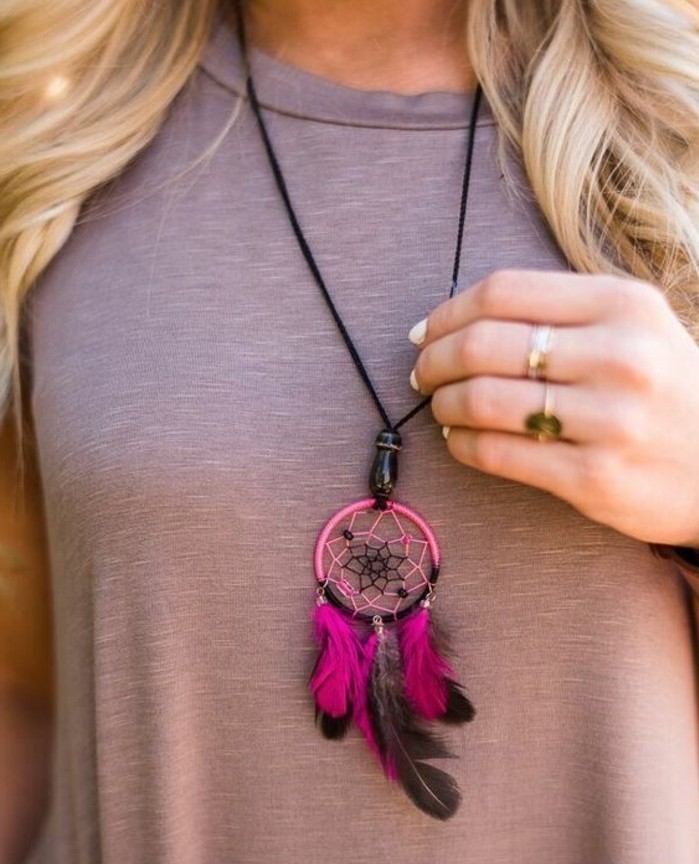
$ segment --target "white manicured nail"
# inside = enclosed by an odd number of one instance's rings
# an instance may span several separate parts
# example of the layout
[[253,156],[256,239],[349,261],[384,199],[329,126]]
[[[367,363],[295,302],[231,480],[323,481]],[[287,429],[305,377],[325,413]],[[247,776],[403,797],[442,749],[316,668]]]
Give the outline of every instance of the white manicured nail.
[[450,428],[449,426],[446,426],[442,427],[442,434],[445,440],[447,440],[450,432]]
[[415,345],[418,346],[422,344],[426,336],[427,318],[425,318],[413,326],[409,332],[408,337],[411,342]]
[[419,386],[417,381],[415,369],[412,369],[410,376],[410,385],[415,391],[419,391]]

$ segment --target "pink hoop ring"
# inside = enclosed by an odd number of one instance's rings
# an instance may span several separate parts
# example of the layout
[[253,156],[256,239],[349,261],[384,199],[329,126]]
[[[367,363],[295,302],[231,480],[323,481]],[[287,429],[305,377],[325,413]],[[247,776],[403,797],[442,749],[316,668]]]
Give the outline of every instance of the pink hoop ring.
[[[341,509],[330,518],[319,534],[314,551],[314,566],[316,578],[320,587],[324,589],[328,598],[333,604],[352,617],[373,618],[377,616],[385,620],[394,620],[401,617],[413,608],[416,604],[430,594],[438,578],[441,558],[439,548],[434,534],[425,519],[409,507],[392,500],[387,501],[384,508],[377,507],[375,498],[367,498],[352,503]],[[363,615],[361,610],[352,611],[336,596],[324,565],[324,554],[333,531],[345,520],[360,512],[371,510],[377,510],[377,523],[386,512],[392,512],[411,521],[421,532],[427,545],[431,559],[430,575],[426,581],[424,590],[411,602],[401,609],[373,611],[369,614]],[[404,534],[408,540],[420,539]]]

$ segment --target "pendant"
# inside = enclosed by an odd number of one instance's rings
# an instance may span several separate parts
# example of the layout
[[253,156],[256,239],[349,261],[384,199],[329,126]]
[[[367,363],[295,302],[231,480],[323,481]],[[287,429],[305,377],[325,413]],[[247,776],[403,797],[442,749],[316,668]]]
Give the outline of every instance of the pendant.
[[376,438],[376,451],[369,479],[372,496],[347,505],[332,516],[320,532],[315,546],[314,567],[317,584],[313,634],[320,651],[309,682],[316,706],[316,719],[325,738],[342,739],[353,721],[392,782],[398,782],[415,805],[433,818],[448,819],[458,810],[461,794],[453,777],[426,761],[451,756],[441,738],[433,735],[426,723],[439,720],[453,725],[471,721],[476,711],[463,690],[432,626],[430,613],[440,568],[440,551],[434,534],[425,519],[409,507],[390,498],[397,480],[397,458],[401,445],[400,435],[395,430],[383,430]]

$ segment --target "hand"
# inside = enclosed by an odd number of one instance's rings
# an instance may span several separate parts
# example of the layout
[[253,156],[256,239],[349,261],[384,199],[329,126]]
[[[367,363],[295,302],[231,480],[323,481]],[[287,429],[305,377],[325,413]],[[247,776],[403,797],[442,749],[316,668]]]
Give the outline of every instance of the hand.
[[[432,395],[431,410],[437,422],[450,429],[446,444],[451,455],[463,464],[548,491],[568,502],[589,518],[645,542],[699,547],[699,349],[660,291],[645,282],[614,277],[531,271],[500,271],[442,304],[430,313],[413,376],[421,393]],[[546,373],[563,428],[560,440],[540,442],[525,431],[525,417],[543,409],[544,381],[527,378],[525,369],[533,324],[551,324],[555,330]]]

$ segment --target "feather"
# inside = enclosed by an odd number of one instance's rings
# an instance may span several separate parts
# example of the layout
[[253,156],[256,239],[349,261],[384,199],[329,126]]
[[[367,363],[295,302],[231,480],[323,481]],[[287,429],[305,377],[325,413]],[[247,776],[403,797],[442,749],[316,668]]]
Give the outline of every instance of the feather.
[[400,649],[395,635],[391,631],[383,630],[379,633],[369,681],[368,710],[384,769],[389,779],[396,778],[415,805],[430,816],[443,820],[450,818],[458,808],[461,798],[459,789],[453,777],[441,769],[429,764],[425,760],[452,756],[441,739],[431,734],[419,725],[413,709],[405,697]]
[[330,740],[339,740],[345,737],[351,722],[351,714],[347,713],[337,717],[335,717],[319,709],[316,704],[315,718],[318,726],[319,726],[324,737]]
[[354,700],[363,669],[363,658],[361,641],[354,627],[339,610],[326,601],[316,606],[314,615],[315,639],[321,650],[309,680],[309,685],[316,703],[316,719],[325,738],[334,739],[342,738],[346,733],[352,718]]
[[456,724],[471,721],[475,715],[475,708],[463,692],[462,686],[455,681],[455,673],[451,665],[439,651],[428,608],[423,606],[406,617],[400,624],[399,639],[405,674],[405,691],[406,697],[418,715],[427,720],[440,720]]
[[445,712],[439,719],[444,722],[452,724],[459,724],[472,721],[476,715],[476,711],[474,705],[465,694],[461,685],[453,680],[447,680],[447,707]]
[[[362,671],[357,680],[357,686],[354,701],[354,710],[353,717],[355,724],[366,740],[371,752],[382,762],[382,758],[369,713],[369,706],[368,697],[372,667],[378,642],[378,636],[373,631],[364,644],[362,654]],[[392,781],[397,779],[395,773],[387,770],[387,775]]]

